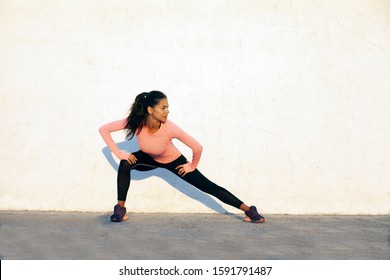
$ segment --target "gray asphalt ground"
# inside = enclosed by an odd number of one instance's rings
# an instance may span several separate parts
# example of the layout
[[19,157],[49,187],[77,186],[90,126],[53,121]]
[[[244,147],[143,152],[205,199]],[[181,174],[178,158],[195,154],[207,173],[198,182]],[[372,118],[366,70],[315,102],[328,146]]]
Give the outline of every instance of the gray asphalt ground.
[[249,259],[276,260],[390,260],[390,216],[314,216],[272,215],[266,216],[266,223],[260,225],[242,222],[243,216],[232,214],[135,214],[130,213],[128,221],[120,223],[111,223],[109,219],[110,213],[46,212],[24,211],[0,211],[0,259],[5,260],[245,260]]

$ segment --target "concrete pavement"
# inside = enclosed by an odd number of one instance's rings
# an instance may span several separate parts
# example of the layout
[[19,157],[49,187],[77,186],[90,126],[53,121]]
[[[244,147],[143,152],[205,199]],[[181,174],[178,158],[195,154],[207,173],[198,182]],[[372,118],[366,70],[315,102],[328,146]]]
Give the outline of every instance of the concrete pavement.
[[129,221],[121,223],[111,223],[109,219],[110,213],[48,212],[24,211],[0,211],[0,259],[7,260],[74,260],[111,260],[115,259],[132,260],[190,260],[235,260],[255,259],[272,260],[380,260],[390,260],[390,216],[320,216],[266,215],[266,224],[253,224],[242,222],[243,217],[235,214],[135,214],[129,213]]

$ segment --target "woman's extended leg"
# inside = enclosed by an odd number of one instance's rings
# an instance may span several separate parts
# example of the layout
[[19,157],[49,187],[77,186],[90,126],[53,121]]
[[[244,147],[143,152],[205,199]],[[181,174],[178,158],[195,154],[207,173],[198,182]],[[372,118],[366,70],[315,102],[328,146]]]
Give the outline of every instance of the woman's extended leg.
[[247,217],[246,217],[245,221],[257,222],[261,223],[265,221],[263,217],[257,213],[256,207],[247,205],[230,192],[224,188],[216,184],[208,179],[197,169],[192,172],[188,173],[183,177],[181,177],[176,169],[177,165],[185,164],[187,161],[185,157],[181,156],[176,160],[165,167],[187,182],[200,190],[213,196],[225,203],[241,210],[244,211]]
[[265,221],[264,217],[259,214],[255,206],[250,206],[250,207],[237,198],[237,197],[230,192],[224,188],[217,185],[205,177],[199,170],[195,169],[194,171],[186,174],[183,178],[184,180],[192,185],[205,192],[214,196],[223,202],[239,209],[245,212],[246,218],[245,216],[244,221],[248,222],[259,223],[264,223]]
[[187,182],[200,190],[213,196],[225,203],[239,209],[243,204],[243,202],[230,192],[224,188],[216,184],[208,179],[196,168],[193,172],[188,173],[182,178]]
[[205,192],[214,196],[223,202],[239,209],[245,212],[246,218],[245,216],[244,221],[249,222],[260,223],[264,223],[265,221],[264,217],[259,214],[255,206],[249,206],[244,203],[235,196],[230,192],[224,188],[217,185],[205,177],[202,173],[195,169],[194,171],[186,174],[183,178],[184,180],[192,185]]

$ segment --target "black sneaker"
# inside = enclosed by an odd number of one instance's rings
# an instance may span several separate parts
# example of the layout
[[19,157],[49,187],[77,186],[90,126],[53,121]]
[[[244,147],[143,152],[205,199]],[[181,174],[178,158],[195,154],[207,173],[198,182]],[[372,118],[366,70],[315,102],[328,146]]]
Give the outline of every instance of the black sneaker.
[[250,210],[244,212],[248,218],[249,216],[250,222],[255,223],[263,223],[265,222],[265,218],[258,213],[256,207],[254,206],[250,206]]
[[118,203],[114,208],[114,213],[111,217],[111,222],[120,222],[125,221],[129,218],[128,217],[126,213],[126,207],[121,207]]

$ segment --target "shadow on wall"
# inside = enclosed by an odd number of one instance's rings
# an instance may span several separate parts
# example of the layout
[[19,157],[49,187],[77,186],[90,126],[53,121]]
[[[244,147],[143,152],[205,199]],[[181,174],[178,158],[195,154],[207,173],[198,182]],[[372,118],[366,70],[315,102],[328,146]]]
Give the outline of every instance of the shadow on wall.
[[[161,178],[176,189],[191,198],[200,202],[209,208],[217,212],[224,214],[230,214],[222,206],[215,201],[207,194],[199,190],[178,177],[174,174],[169,171],[162,168],[157,168],[150,171],[144,171],[132,170],[131,176],[131,180],[142,180],[154,176]],[[124,151],[131,152],[138,151],[139,149],[138,143],[134,136],[133,140],[116,143],[119,148]],[[106,146],[102,151],[107,160],[113,168],[117,171],[119,166],[113,157],[110,149]],[[131,191],[131,185],[130,188],[129,195]]]

